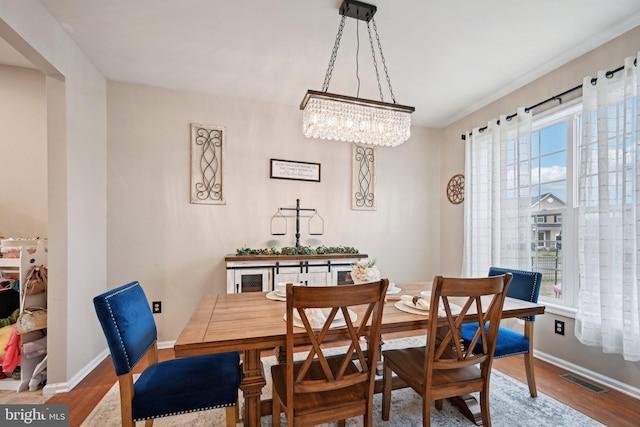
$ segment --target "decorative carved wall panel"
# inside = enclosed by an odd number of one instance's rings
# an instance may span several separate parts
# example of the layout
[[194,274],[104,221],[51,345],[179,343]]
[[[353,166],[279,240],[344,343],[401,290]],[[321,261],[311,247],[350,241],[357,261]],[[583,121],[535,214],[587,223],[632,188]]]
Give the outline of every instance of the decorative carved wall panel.
[[225,204],[224,183],[224,151],[226,143],[226,129],[222,127],[208,126],[197,124],[191,124],[191,203],[198,204]]
[[375,194],[375,168],[376,152],[375,147],[364,145],[353,144],[352,147],[352,210],[376,210],[377,202]]

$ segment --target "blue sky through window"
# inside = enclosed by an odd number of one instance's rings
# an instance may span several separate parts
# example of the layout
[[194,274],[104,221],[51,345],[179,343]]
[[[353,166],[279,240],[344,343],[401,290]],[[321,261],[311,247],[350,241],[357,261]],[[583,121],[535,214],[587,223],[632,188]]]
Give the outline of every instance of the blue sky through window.
[[532,160],[531,164],[532,172],[532,199],[546,193],[553,193],[559,198],[566,202],[566,165],[567,127],[567,123],[563,121],[541,129],[532,133]]

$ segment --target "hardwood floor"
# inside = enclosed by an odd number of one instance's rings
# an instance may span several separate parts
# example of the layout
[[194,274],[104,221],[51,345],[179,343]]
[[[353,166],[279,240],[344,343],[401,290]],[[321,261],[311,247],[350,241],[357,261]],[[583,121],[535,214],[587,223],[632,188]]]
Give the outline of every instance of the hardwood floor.
[[[640,425],[640,401],[615,391],[597,394],[558,376],[568,372],[546,362],[536,359],[535,363],[537,388],[539,393],[543,393],[562,402],[608,426],[633,427]],[[80,425],[106,393],[116,382],[115,373],[110,358],[107,358],[90,374],[70,392],[53,396],[46,402],[52,404],[70,404],[70,427],[76,427]],[[522,382],[526,381],[522,355],[494,360],[494,368]],[[173,357],[173,349],[159,350],[160,360],[166,360]]]
[[[570,372],[535,358],[535,372],[537,389],[539,393],[543,393],[575,409],[608,426],[625,427],[640,426],[640,401],[620,392],[609,390],[608,392],[599,394],[564,379],[559,376]],[[526,384],[526,377],[523,356],[513,356],[494,360],[493,367],[498,370]]]

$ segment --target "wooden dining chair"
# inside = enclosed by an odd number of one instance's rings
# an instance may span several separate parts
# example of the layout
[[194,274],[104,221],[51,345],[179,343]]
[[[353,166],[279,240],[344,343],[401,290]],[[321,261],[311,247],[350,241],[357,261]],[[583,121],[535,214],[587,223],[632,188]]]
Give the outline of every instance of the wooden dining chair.
[[[527,381],[531,397],[537,397],[537,389],[535,384],[533,337],[535,316],[520,317],[524,322],[524,328],[523,333],[504,327],[499,328],[494,358],[499,358],[523,354]],[[493,276],[510,273],[514,276],[507,292],[507,296],[525,301],[537,303],[541,286],[542,274],[538,272],[491,267],[488,275]],[[466,345],[470,344],[476,324],[464,324],[462,328],[462,337]]]
[[[273,403],[272,414],[274,427],[280,427],[280,412],[284,412],[289,426],[309,426],[337,420],[343,427],[347,418],[364,415],[364,426],[372,426],[372,404],[375,381],[376,360],[379,352],[380,328],[388,279],[370,283],[344,286],[297,286],[287,285],[286,298],[286,363],[273,366],[271,370],[273,385]],[[294,353],[298,345],[306,345],[310,349],[304,360],[294,361]],[[364,311],[357,315],[348,307],[362,306]],[[348,348],[336,347],[336,340]]]
[[[487,427],[491,425],[489,406],[489,388],[491,369],[498,329],[507,289],[511,280],[511,274],[487,278],[447,278],[436,276],[433,282],[427,326],[427,337],[426,346],[383,351],[383,385],[382,416],[383,420],[389,420],[392,392],[392,373],[395,372],[403,384],[410,387],[422,396],[423,426],[430,426],[431,401],[435,400],[436,409],[442,409],[443,399],[479,391],[483,426]],[[460,333],[462,322],[475,321],[479,323],[472,341],[473,346],[482,339],[482,352],[473,352],[463,345]],[[487,331],[484,327],[488,322],[490,326]],[[439,307],[437,311],[432,307]]]
[[[113,289],[95,297],[93,301],[97,315],[107,340],[119,385],[122,421],[122,427],[134,427],[137,421],[146,420],[145,427],[151,427],[155,418],[226,407],[226,426],[235,426],[238,418],[237,402],[241,371],[239,356],[237,352],[173,359],[158,363],[156,326],[148,301],[142,288],[137,281],[126,285]],[[147,354],[148,366],[134,383],[133,370],[143,358]]]

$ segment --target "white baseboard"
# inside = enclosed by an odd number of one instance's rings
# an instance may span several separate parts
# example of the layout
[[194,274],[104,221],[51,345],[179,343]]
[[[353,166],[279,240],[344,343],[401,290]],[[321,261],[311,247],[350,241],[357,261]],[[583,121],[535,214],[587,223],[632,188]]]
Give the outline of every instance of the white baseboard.
[[51,396],[57,394],[69,392],[101,363],[106,357],[109,357],[109,353],[108,349],[105,349],[67,382],[55,383],[47,383],[43,389],[43,396]]
[[168,341],[158,342],[158,349],[171,349],[174,347],[175,341],[175,340],[173,341]]
[[621,382],[593,371],[587,369],[578,365],[573,364],[564,360],[537,350],[534,353],[534,357],[539,358],[539,359],[591,380],[616,391],[623,393],[636,399],[640,399],[640,389]]

